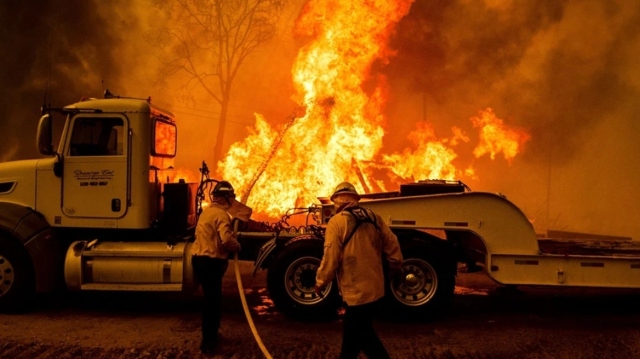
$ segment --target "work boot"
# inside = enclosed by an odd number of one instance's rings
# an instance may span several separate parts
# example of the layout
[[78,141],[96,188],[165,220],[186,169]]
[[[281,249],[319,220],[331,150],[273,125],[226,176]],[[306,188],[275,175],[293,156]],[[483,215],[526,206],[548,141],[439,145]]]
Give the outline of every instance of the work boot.
[[218,342],[217,338],[213,338],[213,339],[204,340],[201,342],[200,349],[202,354],[212,354],[215,350],[217,348]]

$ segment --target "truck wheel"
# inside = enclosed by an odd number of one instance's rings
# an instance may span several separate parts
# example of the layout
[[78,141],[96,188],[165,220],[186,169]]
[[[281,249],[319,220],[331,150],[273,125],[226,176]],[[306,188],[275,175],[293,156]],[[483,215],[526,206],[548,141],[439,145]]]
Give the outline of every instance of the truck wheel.
[[24,310],[31,304],[35,291],[35,286],[33,272],[29,263],[27,254],[18,246],[0,235],[0,311],[5,312],[19,312]]
[[442,258],[442,252],[420,248],[403,250],[404,260],[399,274],[389,281],[387,297],[396,311],[404,318],[437,318],[445,314],[452,302],[455,285],[455,271],[452,271],[447,260]]
[[322,243],[318,241],[303,240],[286,245],[276,257],[269,268],[267,275],[267,286],[270,297],[278,309],[284,313],[298,319],[313,319],[326,318],[326,316],[335,316],[340,303],[337,285],[332,282],[323,290],[324,297],[318,296],[314,291],[316,274],[321,262],[323,251]]

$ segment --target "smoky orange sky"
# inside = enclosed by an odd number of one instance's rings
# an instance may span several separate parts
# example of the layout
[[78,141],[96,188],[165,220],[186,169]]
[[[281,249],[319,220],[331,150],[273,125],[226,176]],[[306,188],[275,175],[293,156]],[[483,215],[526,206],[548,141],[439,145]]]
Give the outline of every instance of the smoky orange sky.
[[[640,238],[640,192],[636,183],[640,170],[640,142],[636,140],[640,125],[640,1],[470,1],[466,0],[436,1],[416,0],[398,24],[389,46],[397,52],[384,63],[374,63],[370,75],[386,75],[389,99],[384,108],[384,153],[402,152],[409,144],[408,138],[421,121],[430,123],[437,138],[451,138],[454,125],[464,131],[471,140],[455,146],[457,168],[474,167],[476,176],[458,176],[475,191],[502,192],[525,212],[540,233],[550,229]],[[60,107],[86,96],[100,97],[106,88],[120,95],[147,98],[175,113],[180,125],[177,167],[191,170],[196,175],[203,159],[213,168],[211,154],[216,133],[218,107],[201,92],[188,99],[179,88],[180,78],[158,82],[158,54],[152,44],[158,27],[171,20],[171,13],[149,1],[32,1],[27,4],[12,0],[3,2],[0,12],[1,77],[0,162],[37,157],[34,140],[39,110],[48,86],[47,102]],[[294,35],[292,29],[304,2],[294,0],[282,15],[277,37],[258,49],[242,68],[234,91],[225,149],[245,138],[255,123],[254,113],[260,114],[273,126],[282,125],[296,106],[292,69],[296,56],[307,40]],[[528,131],[530,138],[517,156],[508,162],[502,155],[474,157],[473,152],[479,136],[470,119],[489,107],[508,125]]]

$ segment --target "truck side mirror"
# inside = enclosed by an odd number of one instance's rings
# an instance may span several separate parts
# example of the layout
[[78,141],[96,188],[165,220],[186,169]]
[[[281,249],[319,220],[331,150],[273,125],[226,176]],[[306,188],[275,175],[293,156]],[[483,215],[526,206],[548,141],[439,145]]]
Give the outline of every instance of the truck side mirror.
[[46,156],[51,156],[55,154],[53,149],[52,134],[52,125],[51,118],[49,114],[44,114],[40,119],[37,131],[36,145],[40,154]]

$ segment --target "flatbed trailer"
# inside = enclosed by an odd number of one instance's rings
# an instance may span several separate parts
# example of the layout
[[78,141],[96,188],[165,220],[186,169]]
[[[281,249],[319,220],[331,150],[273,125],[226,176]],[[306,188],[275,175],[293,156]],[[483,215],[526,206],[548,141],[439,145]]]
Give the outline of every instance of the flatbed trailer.
[[477,263],[485,267],[487,274],[497,283],[506,285],[582,286],[587,287],[640,288],[640,242],[628,240],[568,240],[545,238],[538,238],[532,225],[523,212],[501,195],[481,192],[466,192],[427,196],[401,197],[372,200],[363,204],[384,216],[394,229],[439,230],[444,232],[447,240],[453,240],[458,249],[475,259]]
[[[360,204],[380,214],[399,239],[404,258],[401,274],[387,282],[387,302],[400,313],[412,316],[442,314],[452,300],[458,266],[463,263],[468,268],[484,269],[489,278],[503,286],[518,286],[594,287],[601,288],[640,288],[640,242],[624,239],[575,239],[571,240],[539,238],[527,216],[503,195],[485,192],[472,192],[460,182],[444,181],[426,181],[410,184],[410,190],[380,193],[362,195]],[[317,269],[321,256],[322,237],[305,236],[274,240],[265,244],[256,261],[256,270],[262,268],[274,271],[279,266],[294,266],[280,271],[305,277],[305,268],[312,272]],[[270,282],[269,293],[286,292],[289,297],[276,295],[274,301],[279,307],[300,313],[311,313],[325,305],[330,309],[337,304],[327,305],[322,298],[314,295],[311,284],[302,285],[290,280],[282,289]],[[291,243],[296,243],[296,252],[308,248],[315,248],[316,257],[302,261],[277,259],[279,253],[285,252]],[[322,207],[317,210],[320,224],[326,224],[335,213],[335,209],[327,198],[319,198]],[[330,298],[336,288],[326,290],[325,297]]]

